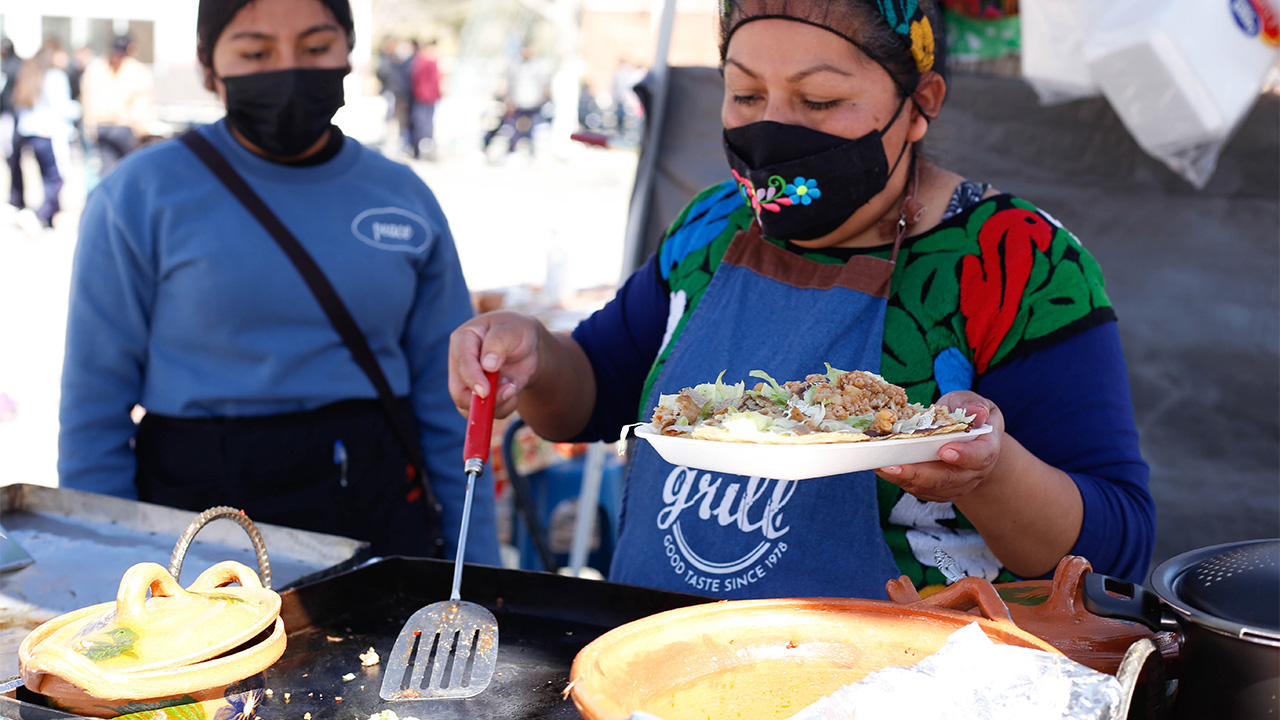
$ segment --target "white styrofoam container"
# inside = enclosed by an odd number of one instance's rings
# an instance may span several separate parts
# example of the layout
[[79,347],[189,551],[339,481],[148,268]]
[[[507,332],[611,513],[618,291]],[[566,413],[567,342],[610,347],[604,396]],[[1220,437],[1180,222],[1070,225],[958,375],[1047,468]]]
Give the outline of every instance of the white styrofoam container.
[[1276,62],[1278,50],[1270,33],[1264,31],[1254,3],[1269,0],[1119,0],[1097,21],[1082,49],[1090,74],[1137,142],[1150,153],[1224,141],[1256,100],[1268,71]]
[[1021,60],[1022,76],[1043,96],[1056,95],[1063,99],[1071,99],[1099,95],[1099,90],[1084,60],[1082,47],[1095,21],[1108,6],[1109,0],[1021,0],[1019,7],[1021,38]]

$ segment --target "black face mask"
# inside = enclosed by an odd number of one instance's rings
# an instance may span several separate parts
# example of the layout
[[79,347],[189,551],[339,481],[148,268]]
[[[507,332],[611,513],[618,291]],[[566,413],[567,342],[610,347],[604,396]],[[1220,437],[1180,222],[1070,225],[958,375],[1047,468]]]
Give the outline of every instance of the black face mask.
[[886,187],[889,178],[906,150],[906,143],[891,170],[884,151],[882,135],[894,122],[905,104],[904,100],[884,127],[852,140],[796,125],[762,121],[724,131],[724,146],[727,159],[742,192],[751,204],[766,236],[785,240],[812,240],[831,233]]
[[294,68],[292,69],[221,78],[225,87],[228,122],[250,142],[269,155],[280,158],[295,158],[316,143],[330,126],[334,114],[344,104],[343,81],[350,68],[323,69]]

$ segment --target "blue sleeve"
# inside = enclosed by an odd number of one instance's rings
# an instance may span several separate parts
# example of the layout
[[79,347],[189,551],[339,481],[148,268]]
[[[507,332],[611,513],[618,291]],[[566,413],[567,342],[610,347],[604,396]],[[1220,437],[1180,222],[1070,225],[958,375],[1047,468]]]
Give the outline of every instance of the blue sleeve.
[[587,426],[574,441],[616,441],[623,426],[637,421],[645,380],[660,349],[666,328],[669,305],[669,297],[658,274],[656,259],[651,259],[629,277],[612,301],[579,324],[573,332],[573,337],[584,350],[592,365],[596,388],[596,404]]
[[134,480],[136,464],[131,445],[136,430],[129,413],[140,400],[147,356],[149,316],[156,283],[142,228],[127,227],[112,207],[112,197],[102,185],[89,197],[83,212],[73,262],[61,386],[58,466],[59,486],[134,499],[138,498]]
[[1106,322],[1028,355],[1003,364],[980,378],[974,390],[996,403],[1004,415],[1007,433],[1045,462],[1068,473],[1076,483],[1083,500],[1084,515],[1081,531],[1071,554],[1087,558],[1095,571],[1143,583],[1153,554],[1155,535],[1155,506],[1148,487],[1149,469],[1141,455],[1125,363],[1116,322]]
[[[429,218],[438,235],[430,253],[419,269],[415,302],[406,324],[403,345],[409,362],[412,399],[429,480],[443,509],[442,527],[447,560],[455,556],[461,526],[466,484],[463,454],[465,423],[447,392],[447,362],[450,333],[473,315],[469,293],[447,223],[434,198],[429,197]],[[494,481],[489,463],[476,482],[465,556],[467,562],[501,566],[496,518]]]

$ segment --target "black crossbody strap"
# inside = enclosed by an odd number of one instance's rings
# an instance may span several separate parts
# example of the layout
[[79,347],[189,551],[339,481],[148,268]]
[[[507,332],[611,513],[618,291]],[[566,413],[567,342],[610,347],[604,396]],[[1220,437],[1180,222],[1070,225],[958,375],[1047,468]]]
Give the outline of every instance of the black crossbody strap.
[[193,129],[179,137],[263,226],[295,266],[360,368],[369,378],[377,392],[379,401],[398,439],[414,465],[422,482],[427,504],[438,517],[441,507],[432,490],[426,472],[425,463],[408,415],[397,401],[381,368],[363,333],[332,285],[312,257],[260,197],[207,139]]

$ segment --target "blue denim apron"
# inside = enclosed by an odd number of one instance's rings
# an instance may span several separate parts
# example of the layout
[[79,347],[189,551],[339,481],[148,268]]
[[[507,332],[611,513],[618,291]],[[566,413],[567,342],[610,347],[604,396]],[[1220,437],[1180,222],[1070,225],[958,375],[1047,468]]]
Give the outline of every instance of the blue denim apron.
[[[636,441],[626,479],[620,535],[610,574],[611,581],[734,599],[823,596],[886,599],[885,583],[900,575],[884,538],[877,505],[876,476],[871,471],[795,481],[741,476],[671,465],[662,459],[647,442]],[[715,379],[723,369],[725,383],[747,382],[748,389],[758,381],[747,373],[762,369],[781,382],[824,371],[824,361],[844,370],[879,370],[892,261],[857,255],[844,265],[824,264],[801,257],[764,240],[757,223],[736,236],[654,385],[648,406],[657,405],[658,396]]]

